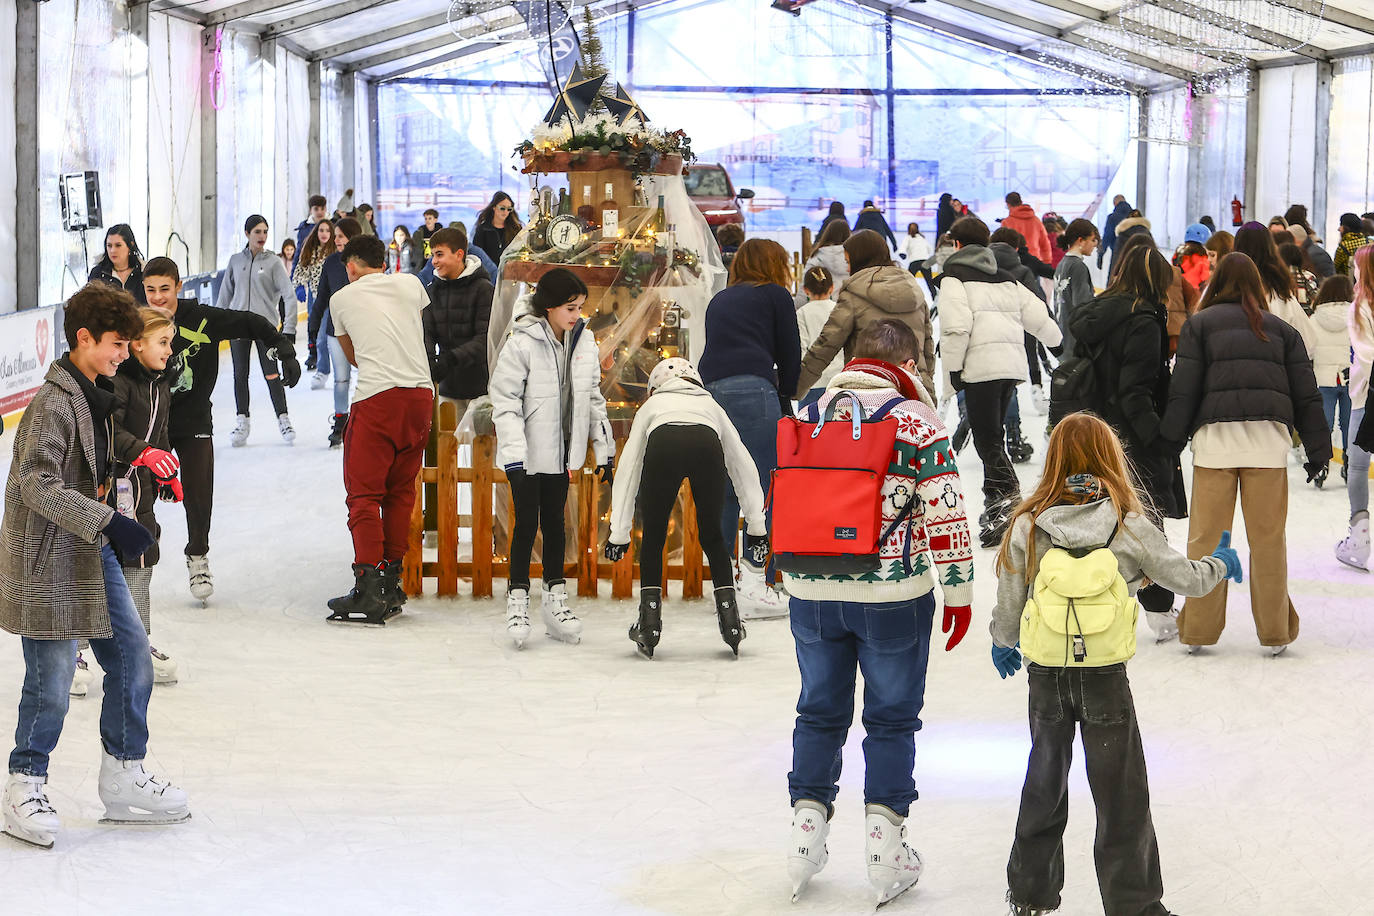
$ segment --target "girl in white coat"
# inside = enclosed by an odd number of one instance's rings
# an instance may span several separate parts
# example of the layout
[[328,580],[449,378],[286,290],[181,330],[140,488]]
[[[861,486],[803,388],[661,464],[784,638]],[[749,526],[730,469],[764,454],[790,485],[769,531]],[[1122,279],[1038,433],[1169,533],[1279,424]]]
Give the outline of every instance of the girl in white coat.
[[[1350,277],[1339,274],[1325,280],[1315,296],[1311,319],[1316,342],[1313,358],[1317,385],[1322,397],[1324,414],[1328,428],[1333,431],[1338,421],[1341,431],[1343,481],[1346,475],[1351,421],[1350,376],[1351,372],[1352,338],[1349,322],[1354,296],[1354,288]],[[1320,488],[1324,483],[1328,472],[1323,467],[1313,482]]]
[[529,636],[529,569],[535,534],[543,530],[543,590],[542,613],[549,637],[579,643],[582,624],[569,607],[564,577],[564,516],[570,473],[582,467],[590,444],[595,453],[599,475],[604,483],[612,483],[614,445],[602,392],[598,347],[580,312],[587,295],[586,285],[570,271],[559,267],[542,276],[531,298],[530,311],[518,318],[496,362],[488,387],[498,443],[496,460],[504,469],[512,490],[515,515],[511,541],[507,604],[507,632],[520,648]]
[[[613,488],[610,533],[603,554],[614,563],[628,552],[637,504],[643,523],[639,555],[641,572],[639,618],[628,634],[641,653],[651,660],[661,632],[662,589],[664,584],[662,561],[669,520],[683,480],[689,480],[699,519],[722,515],[727,481],[734,485],[746,523],[744,560],[761,573],[769,553],[763,494],[754,461],[728,416],[705,388],[695,368],[685,359],[673,358],[660,362],[648,376],[649,398],[637,413],[620,460],[621,472]],[[732,550],[720,525],[700,525],[700,544],[710,564],[719,627],[722,638],[735,654],[746,632],[740,620],[732,571]]]

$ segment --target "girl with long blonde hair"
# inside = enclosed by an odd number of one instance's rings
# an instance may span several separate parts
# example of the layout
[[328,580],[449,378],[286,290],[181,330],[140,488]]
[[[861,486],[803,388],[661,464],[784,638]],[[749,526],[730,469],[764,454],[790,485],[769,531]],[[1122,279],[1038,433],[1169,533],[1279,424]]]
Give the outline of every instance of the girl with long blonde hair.
[[[1374,245],[1359,248],[1354,257],[1356,285],[1348,322],[1352,359],[1349,378],[1348,393],[1352,408],[1348,429],[1359,432],[1365,419],[1370,386],[1371,368],[1374,364]],[[1348,535],[1336,546],[1336,557],[1342,563],[1360,569],[1368,570],[1371,550],[1369,512],[1369,478],[1370,452],[1357,444],[1358,435],[1349,437],[1346,460],[1347,488],[1351,517]]]
[[[1008,899],[1016,913],[1057,910],[1064,881],[1063,835],[1066,824],[1064,802],[1076,728],[1081,727],[1086,770],[1097,811],[1098,828],[1094,850],[1103,905],[1107,913],[1163,913],[1160,861],[1150,813],[1147,770],[1124,661],[1086,658],[1063,666],[1032,658],[1027,665],[1032,746],[1008,868]],[[1226,532],[1213,555],[1191,561],[1173,549],[1145,513],[1126,455],[1112,427],[1091,414],[1075,413],[1057,423],[1048,443],[1044,474],[1033,493],[1016,508],[997,560],[998,589],[991,627],[993,663],[1004,679],[1021,668],[1021,623],[1033,591],[1041,559],[1055,547],[1077,558],[1104,547],[1111,552],[1130,597],[1148,580],[1185,595],[1207,594],[1228,575],[1241,578],[1241,564]],[[1120,615],[1111,628],[1133,652],[1136,613]]]

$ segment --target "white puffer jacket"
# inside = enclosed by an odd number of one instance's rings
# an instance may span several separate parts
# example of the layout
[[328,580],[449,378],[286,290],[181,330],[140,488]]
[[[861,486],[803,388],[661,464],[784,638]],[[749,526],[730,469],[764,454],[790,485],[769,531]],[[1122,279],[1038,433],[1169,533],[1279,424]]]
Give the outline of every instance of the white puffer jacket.
[[1369,309],[1356,304],[1352,306],[1348,314],[1348,324],[1353,355],[1349,394],[1353,409],[1365,406],[1368,396],[1371,377],[1371,369],[1374,364],[1374,321],[1370,319]]
[[960,372],[964,383],[1000,380],[1026,381],[1030,378],[1023,334],[1028,332],[1050,348],[1061,344],[1062,334],[1045,303],[1009,274],[999,274],[994,254],[984,246],[971,245],[958,249],[946,260],[938,300],[941,323],[941,354],[946,372]]
[[1310,360],[1314,358],[1318,344],[1316,330],[1312,321],[1295,298],[1289,297],[1279,297],[1271,295],[1269,299],[1269,310],[1297,330],[1302,338]]
[[1315,338],[1314,367],[1318,387],[1333,387],[1344,384],[1342,373],[1351,367],[1351,338],[1349,319],[1352,304],[1347,302],[1327,302],[1317,306],[1311,318]]
[[639,409],[626,442],[613,487],[609,540],[618,544],[629,543],[643,468],[644,454],[651,432],[663,425],[695,425],[712,429],[721,441],[728,475],[738,497],[749,534],[759,536],[767,533],[764,509],[764,495],[760,487],[756,466],[732,422],[707,390],[700,385],[683,378],[672,378],[662,384]]
[[[615,446],[606,411],[606,403],[600,389],[601,374],[598,346],[582,320],[559,342],[545,319],[527,314],[519,318],[501,350],[488,385],[498,443],[496,461],[501,468],[521,463],[528,474],[557,474],[583,467],[590,442],[599,466],[614,456]],[[563,403],[565,389],[571,396],[570,421],[565,431]]]

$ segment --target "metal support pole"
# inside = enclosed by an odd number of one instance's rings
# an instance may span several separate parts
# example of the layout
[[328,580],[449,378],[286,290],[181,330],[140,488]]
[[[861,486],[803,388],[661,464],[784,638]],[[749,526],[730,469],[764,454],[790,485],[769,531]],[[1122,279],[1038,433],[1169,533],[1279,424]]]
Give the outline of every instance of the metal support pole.
[[1258,174],[1260,99],[1259,70],[1250,69],[1246,103],[1245,177],[1244,204],[1253,214],[1256,204]]
[[148,72],[149,66],[149,20],[147,3],[130,6],[128,28],[131,39],[129,67],[131,95],[128,113],[130,144],[127,176],[130,181],[143,183],[141,205],[138,209],[141,233],[136,237],[144,239],[145,252],[156,251],[154,240],[149,237],[150,221],[149,166],[151,150],[149,123],[150,100]]
[[628,90],[633,91],[635,82],[636,21],[637,15],[635,7],[631,6],[627,12],[626,23],[627,51],[627,71],[625,84]]
[[380,186],[382,173],[381,168],[381,155],[379,134],[378,82],[369,78],[367,82],[368,140],[373,167],[372,174],[372,187],[367,190],[374,200],[376,196],[376,189]]
[[211,75],[216,64],[216,28],[210,27],[202,31],[201,119],[200,180],[202,191],[200,214],[200,230],[201,244],[198,256],[199,262],[193,271],[190,264],[186,265],[187,273],[212,272],[217,269],[218,253],[218,168],[217,113]]
[[1149,144],[1147,140],[1150,126],[1149,113],[1151,103],[1149,93],[1143,93],[1138,96],[1137,153],[1137,174],[1134,207],[1145,213],[1146,207],[1146,196],[1148,188]]
[[1333,81],[1333,68],[1330,62],[1322,61],[1317,63],[1316,83],[1313,194],[1312,206],[1309,215],[1309,222],[1314,228],[1323,233],[1326,224],[1329,204],[1327,187],[1330,145],[1330,123],[1333,101],[1332,85]]
[[[358,164],[356,110],[356,76],[351,73],[343,73],[340,78],[341,82],[339,94],[342,170],[341,178],[345,188],[353,188],[361,195],[364,191],[358,187],[360,174]],[[366,200],[371,198],[360,196],[355,200]]]
[[308,190],[310,194],[325,193],[322,186],[321,153],[320,139],[321,133],[321,105],[323,64],[316,62],[309,62],[308,67],[309,116],[309,133],[307,147],[307,176]]
[[16,307],[20,309],[36,307],[44,303],[40,300],[40,209],[38,128],[39,118],[39,18],[42,7],[35,3],[21,3],[16,6],[16,65],[15,80],[16,176]]
[[887,208],[891,209],[897,197],[897,160],[895,130],[894,60],[893,49],[893,16],[890,10],[885,15],[885,47],[886,89],[885,93],[887,146]]

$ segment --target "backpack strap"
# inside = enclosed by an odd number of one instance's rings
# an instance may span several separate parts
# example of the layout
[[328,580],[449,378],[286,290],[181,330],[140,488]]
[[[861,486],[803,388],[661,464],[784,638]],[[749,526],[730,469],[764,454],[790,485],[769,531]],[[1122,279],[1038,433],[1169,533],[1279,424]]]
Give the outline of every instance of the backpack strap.
[[885,403],[870,414],[869,421],[878,421],[887,417],[891,410],[907,399],[899,395]]

